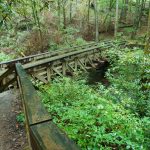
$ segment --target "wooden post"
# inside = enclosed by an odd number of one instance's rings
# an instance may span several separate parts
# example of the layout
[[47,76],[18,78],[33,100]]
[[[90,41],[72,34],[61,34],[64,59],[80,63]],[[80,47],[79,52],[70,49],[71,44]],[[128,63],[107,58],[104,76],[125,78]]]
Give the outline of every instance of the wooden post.
[[51,71],[49,66],[48,65],[47,72],[47,81],[50,82],[51,80]]
[[78,62],[77,58],[74,59],[75,65],[75,71],[77,71],[78,66]]
[[65,59],[62,63],[62,72],[65,77],[66,74],[66,63]]

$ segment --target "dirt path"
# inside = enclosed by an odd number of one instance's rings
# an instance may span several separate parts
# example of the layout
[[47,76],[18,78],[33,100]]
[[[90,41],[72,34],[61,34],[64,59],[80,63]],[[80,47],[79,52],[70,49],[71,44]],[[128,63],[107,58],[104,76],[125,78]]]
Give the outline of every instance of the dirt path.
[[25,146],[26,148],[27,142],[25,135],[24,128],[24,127],[20,125],[18,127],[18,123],[16,121],[16,115],[20,113],[20,101],[18,97],[18,92],[14,92],[12,89],[11,91],[7,91],[3,93],[0,93],[0,150],[23,150]]

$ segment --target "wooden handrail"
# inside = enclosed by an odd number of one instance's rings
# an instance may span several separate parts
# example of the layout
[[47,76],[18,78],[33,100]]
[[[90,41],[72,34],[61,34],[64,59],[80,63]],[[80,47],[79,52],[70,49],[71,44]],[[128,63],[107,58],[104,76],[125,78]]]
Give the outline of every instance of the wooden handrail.
[[79,150],[80,148],[70,139],[69,139],[67,135],[62,131],[53,123],[52,118],[43,105],[41,100],[33,86],[21,64],[16,64],[16,71],[19,78],[18,77],[18,82],[20,89],[22,97],[24,111],[25,111],[27,130],[27,134],[33,150]]
[[59,54],[61,51],[61,53],[64,52],[62,53],[73,51],[77,49],[78,48],[84,48],[96,45],[98,45],[94,42],[90,42],[90,43],[83,45],[79,46],[75,46],[71,47],[71,48],[59,49],[55,51],[50,52],[46,52],[38,54],[28,56],[21,58],[15,59],[10,61],[0,62],[0,66],[6,65],[10,66],[16,63],[20,63],[24,64],[30,62],[32,60],[45,59],[43,58],[48,57]]
[[[90,48],[90,47],[99,45],[99,44],[94,42],[90,42],[90,43],[83,45],[79,46],[75,46],[68,48],[63,49],[59,49],[55,51],[42,53],[34,55],[27,56],[22,58],[15,59],[10,61],[0,62],[0,68],[9,68],[13,65],[15,65],[15,63],[19,63],[24,64],[32,62],[30,61],[35,61],[43,59],[50,57],[52,57],[60,55],[66,53],[75,51],[79,49],[81,50],[82,49]],[[111,45],[112,41],[110,40],[111,41],[104,40],[106,41],[101,41],[107,45]]]

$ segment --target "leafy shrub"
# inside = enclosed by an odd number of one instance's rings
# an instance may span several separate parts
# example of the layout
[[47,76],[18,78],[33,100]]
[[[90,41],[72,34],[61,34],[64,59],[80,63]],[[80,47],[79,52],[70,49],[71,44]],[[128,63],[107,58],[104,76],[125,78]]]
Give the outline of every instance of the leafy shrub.
[[62,30],[63,36],[64,44],[70,46],[71,48],[73,44],[74,45],[77,43],[75,42],[78,36],[79,31],[75,28],[71,27],[67,27],[67,28]]
[[3,61],[7,61],[11,59],[11,57],[10,56],[5,54],[6,53],[0,52],[0,62]]
[[147,132],[149,128],[150,124],[150,120],[145,118],[140,120],[140,119],[136,117],[127,110],[119,103],[115,104],[109,99],[102,98],[102,95],[97,94],[96,92],[87,85],[85,85],[85,80],[78,81],[74,81],[68,78],[61,79],[63,80],[53,82],[51,87],[45,87],[41,88],[42,92],[40,94],[42,97],[44,103],[53,118],[53,121],[69,135],[69,137],[73,139],[83,149],[93,150],[104,149],[134,149],[138,150],[150,148],[148,142],[150,139],[149,135]]
[[17,122],[21,125],[24,125],[25,120],[25,116],[24,113],[21,113],[17,115],[16,118]]
[[12,34],[11,30],[9,34],[11,35],[8,35],[8,34],[4,36],[0,36],[0,40],[1,44],[0,46],[1,48],[8,47],[12,47],[14,44],[15,40],[14,39],[13,40],[11,36]]
[[111,86],[106,90],[105,88],[104,90],[100,89],[101,94],[103,90],[103,94],[107,97],[104,98],[109,98],[114,101],[117,102],[121,102],[129,106],[131,111],[135,113],[141,115],[139,116],[143,116],[147,115],[150,116],[150,103],[149,101],[150,97],[149,90],[150,88],[149,83],[150,59],[149,55],[144,54],[144,51],[136,49],[137,50],[132,50],[132,51],[128,49],[121,50],[115,49],[110,50],[112,51],[107,52],[107,55],[112,63],[112,68],[108,70],[107,75],[108,78],[111,83]]
[[67,29],[63,29],[63,32],[69,35],[71,35],[75,34],[79,32],[76,28],[70,27],[65,28]]
[[81,38],[77,38],[75,42],[75,45],[83,45],[87,43],[84,39],[80,37]]

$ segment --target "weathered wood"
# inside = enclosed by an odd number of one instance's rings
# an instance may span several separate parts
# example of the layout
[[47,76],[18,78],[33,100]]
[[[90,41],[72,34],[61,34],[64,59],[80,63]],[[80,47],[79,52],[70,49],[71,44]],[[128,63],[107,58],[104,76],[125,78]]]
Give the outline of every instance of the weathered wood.
[[65,77],[66,74],[66,63],[65,59],[62,63],[62,72]]
[[57,69],[53,67],[52,70],[57,74],[62,77],[63,77],[63,73],[62,75]]
[[89,63],[94,69],[96,67],[90,58],[91,57],[87,57]]
[[[78,68],[80,68],[85,71],[86,71],[86,68],[85,55],[94,55],[97,53],[99,53],[99,49],[98,51],[99,46],[95,46],[97,47],[93,47],[77,51],[69,52],[71,53],[64,54],[60,56],[56,56],[51,58],[46,59],[31,63],[24,65],[24,68],[29,71],[27,72],[29,73],[35,77],[39,80],[46,84],[47,83],[51,80],[52,76],[58,75],[60,76],[64,76],[66,73],[67,65],[69,70],[74,72],[77,71]],[[74,68],[69,64],[74,64],[75,66]],[[48,65],[50,69],[48,71],[47,69]],[[9,70],[7,71],[8,73],[13,70]],[[6,74],[5,72],[4,74]],[[92,63],[91,64],[92,66]]]
[[50,58],[42,60],[39,61],[34,63],[35,62],[32,63],[23,65],[24,70],[25,69],[34,68],[34,67],[49,63],[57,60],[63,59],[67,57],[72,56],[79,55],[79,54],[87,52],[97,48],[99,48],[99,46],[94,46],[96,47],[89,48],[82,50],[76,51],[61,55],[62,56],[57,56]]
[[49,66],[48,65],[47,72],[47,79],[49,83],[51,80],[51,70]]
[[46,110],[41,102],[41,100],[38,95],[33,86],[21,64],[16,64],[16,68],[19,82],[19,86],[21,90],[22,98],[24,106],[25,115],[26,115],[27,130],[29,134],[29,137],[31,144],[33,150],[78,150],[80,149],[73,141],[68,138],[66,134],[59,129],[52,121],[52,119],[49,114]]
[[14,72],[15,67],[13,67],[7,70],[2,74],[1,74],[0,78],[0,82],[6,77],[11,74],[12,74],[13,70]]
[[75,63],[75,71],[77,71],[78,67],[78,62],[77,58],[74,59]]
[[[45,59],[49,57],[52,57],[60,55],[66,53],[73,51],[80,50],[90,47],[98,46],[98,44],[100,48],[106,49],[112,47],[114,45],[115,41],[108,40],[100,42],[104,44],[100,44],[92,42],[85,45],[78,46],[74,46],[70,48],[55,50],[57,51],[47,52],[43,53],[29,56],[21,58],[20,58],[13,60],[4,62],[0,62],[0,68],[4,68],[7,69],[11,67],[13,65],[15,65],[15,63],[19,63],[24,64],[34,61],[38,61],[42,59]],[[120,45],[124,45],[125,43],[125,41],[121,41],[122,42],[117,43],[119,42],[116,43]]]
[[47,76],[47,72],[45,71],[42,72],[41,70],[40,72],[36,72],[35,74],[34,72],[30,75],[34,74],[32,75],[37,74],[40,76]]
[[45,59],[46,58],[51,57],[65,53],[72,51],[73,51],[77,48],[82,48],[80,49],[88,47],[95,46],[98,44],[94,42],[92,42],[87,44],[79,46],[74,46],[70,48],[60,49],[55,51],[42,53],[40,54],[32,55],[21,58],[16,59],[11,61],[1,62],[0,63],[0,68],[6,68],[10,66],[15,65],[15,63],[19,63],[24,64],[37,60],[36,61],[41,59]]
[[16,77],[16,76],[4,84],[0,86],[0,92],[4,91],[8,86],[15,82],[17,78]]
[[[20,78],[17,74],[17,80],[20,93],[20,98],[22,99],[21,103],[22,101],[23,110],[25,114],[25,120],[27,121],[28,119],[26,113],[25,102],[24,104],[23,97],[24,99],[23,95],[23,91],[20,80]],[[25,123],[26,132],[26,136],[28,140],[29,150],[32,149],[31,146],[31,142],[29,132],[29,126],[28,122]]]
[[46,84],[48,84],[48,82],[44,77],[37,75],[39,74],[34,74],[34,78],[35,77],[39,80]]
[[17,73],[20,78],[20,82],[22,86],[23,92],[24,104],[25,102],[26,110],[27,114],[29,123],[30,125],[33,124],[40,122],[42,122],[46,120],[50,120],[51,118],[50,116],[46,111],[38,95],[37,94],[37,93],[32,85],[32,84],[29,80],[27,75],[24,70],[20,64],[16,64],[16,67]]
[[82,70],[83,69],[86,73],[86,69],[84,65],[81,61],[82,60],[78,59],[78,64]]
[[[39,144],[38,142],[36,148],[35,145],[36,145],[35,143],[34,146],[33,150],[37,150],[37,147],[40,147],[40,149],[51,150],[79,150],[79,148],[78,146],[74,144],[74,142],[69,139],[66,134],[59,129],[52,121],[48,121],[50,122],[43,122],[43,123],[32,126],[31,127],[31,131],[33,136],[34,134],[33,138],[35,142],[38,141],[39,141]],[[42,136],[42,140],[41,138]]]
[[69,64],[67,64],[67,65],[70,71],[71,68],[71,71],[75,72],[75,69]]
[[[81,46],[79,46],[67,49],[64,51],[58,50],[57,52],[55,51],[50,53],[48,52],[23,58],[7,62],[3,63],[0,63],[0,66],[4,66],[7,68],[14,65],[15,62],[20,62],[24,64],[23,66],[26,71],[32,76],[35,74],[38,75],[37,78],[45,83],[51,80],[55,75],[59,75],[62,76],[66,74],[67,66],[67,64],[69,64],[68,69],[73,72],[78,70],[79,68],[85,71],[86,71],[86,67],[89,63],[92,67],[94,67],[94,63],[97,59],[98,61],[100,56],[100,51],[113,46],[112,42],[107,45],[104,41],[103,44],[94,43]],[[9,79],[10,76],[9,75],[15,72],[14,68],[9,68],[4,74],[0,76],[0,86],[7,85],[7,83],[11,78]],[[49,65],[50,70],[47,70],[47,69]],[[72,62],[74,65],[75,66],[70,65]],[[5,83],[1,82],[3,81],[8,81]],[[91,59],[89,60],[88,61],[88,56]],[[53,68],[52,66],[51,64],[53,64]],[[87,60],[86,58],[87,56]],[[64,61],[65,59],[65,63]]]

